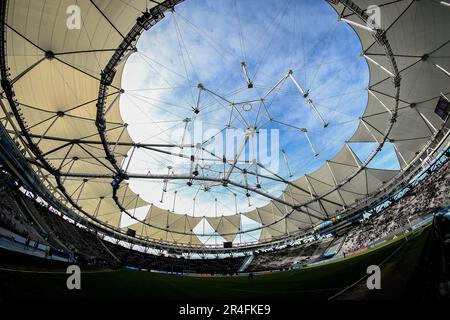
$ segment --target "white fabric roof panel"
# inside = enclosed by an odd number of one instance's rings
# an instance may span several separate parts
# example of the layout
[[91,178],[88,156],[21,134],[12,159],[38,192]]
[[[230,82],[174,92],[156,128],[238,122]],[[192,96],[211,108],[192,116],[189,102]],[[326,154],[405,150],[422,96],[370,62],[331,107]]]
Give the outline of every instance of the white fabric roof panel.
[[271,203],[265,206],[251,211],[243,214],[247,217],[259,223],[264,226],[272,224],[279,220],[283,217],[275,207],[274,206],[272,201]]
[[217,217],[206,217],[206,220],[211,226],[214,230],[216,232],[221,236],[228,241],[233,242],[236,237],[236,234],[241,231],[241,215],[237,215]]
[[199,224],[202,219],[201,217],[193,217],[186,215],[182,215],[174,213],[161,209],[154,205],[152,205],[149,210],[143,224],[139,222],[127,227],[136,231],[137,235],[154,240],[162,240],[166,242],[175,242],[181,244],[189,244],[198,245],[202,244],[196,235],[192,234],[193,229]]

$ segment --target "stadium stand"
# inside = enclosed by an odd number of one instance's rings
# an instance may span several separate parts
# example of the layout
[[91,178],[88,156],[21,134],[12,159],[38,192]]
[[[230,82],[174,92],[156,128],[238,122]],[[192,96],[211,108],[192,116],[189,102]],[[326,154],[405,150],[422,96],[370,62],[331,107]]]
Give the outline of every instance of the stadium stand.
[[246,271],[253,272],[259,271],[274,270],[282,270],[287,269],[296,264],[304,264],[310,261],[311,257],[314,253],[318,246],[318,241],[310,244],[300,246],[288,247],[284,249],[258,253],[255,252],[255,256],[252,262],[249,266]]
[[[97,234],[79,227],[27,196],[19,189],[12,176],[2,171],[0,175],[1,182],[0,195],[0,222],[2,227],[39,243],[47,243],[57,250],[68,251],[81,262],[86,261],[92,264],[111,267],[127,266],[142,269],[178,273],[217,274],[236,274],[245,261],[245,256],[229,258],[207,259],[190,259],[151,254],[135,250],[101,239]],[[325,259],[324,253],[332,251],[341,254],[349,254],[382,239],[393,235],[408,227],[411,222],[419,220],[431,212],[449,205],[448,195],[450,190],[450,162],[446,161],[418,184],[383,210],[350,229],[347,234],[322,239],[318,237],[314,241],[272,250],[255,252],[253,259],[246,269],[240,271],[253,272],[272,270],[284,270]]]
[[119,245],[105,242],[109,249],[122,261],[128,266],[136,267],[149,270],[177,273],[215,274],[232,275],[236,273],[243,262],[245,257],[241,257],[217,259],[189,259],[169,257],[161,255],[154,255],[125,248]]
[[[1,172],[0,178],[2,183],[0,190],[0,222],[2,226],[11,231],[37,242],[44,243],[49,242],[53,247],[69,251],[82,262],[109,267],[129,266],[143,269],[179,273],[218,274],[235,274],[241,265],[245,257],[217,259],[208,259],[206,264],[204,259],[182,259],[151,254],[129,249],[102,239],[93,233],[78,227],[58,215],[51,212],[40,204],[24,195],[16,186],[13,179],[6,172]],[[46,240],[43,239],[35,229],[31,218],[24,213],[29,212],[47,232]]]
[[347,255],[366,247],[370,244],[396,234],[414,222],[420,220],[428,214],[439,210],[450,205],[448,195],[450,191],[450,161],[447,160],[433,172],[429,172],[425,179],[395,202],[391,204],[379,213],[363,220],[361,224],[349,229],[348,233],[337,239],[333,239],[328,247],[319,241],[309,244],[302,244],[298,246],[267,252],[255,253],[255,257],[247,269],[247,271],[282,270],[288,269],[295,265],[302,265],[324,259],[323,252],[336,250],[336,254]]
[[450,162],[446,161],[444,164],[431,174],[415,188],[406,193],[402,198],[393,203],[375,217],[363,221],[360,225],[349,232],[341,249],[342,253],[349,253],[365,247],[377,240],[387,237],[408,226],[410,222],[426,215],[431,212],[444,208],[450,204],[448,196],[450,192]]
[[33,227],[34,224],[20,207],[14,196],[14,193],[8,192],[11,190],[7,184],[7,176],[0,175],[0,226],[6,229],[21,235],[24,237],[34,241],[42,243],[46,242],[42,236]]

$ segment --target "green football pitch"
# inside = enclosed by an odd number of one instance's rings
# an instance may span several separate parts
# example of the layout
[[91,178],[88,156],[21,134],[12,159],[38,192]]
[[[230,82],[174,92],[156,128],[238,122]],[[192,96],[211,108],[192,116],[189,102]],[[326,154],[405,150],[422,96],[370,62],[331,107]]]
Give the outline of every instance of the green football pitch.
[[138,271],[82,270],[81,281],[81,290],[69,291],[66,286],[66,280],[68,276],[62,266],[52,268],[21,266],[2,263],[0,270],[0,298],[61,299],[180,299],[184,300],[259,299],[285,299],[326,300],[363,278],[369,265],[381,265],[381,277],[382,289],[373,294],[366,289],[364,280],[336,298],[349,298],[364,299],[374,297],[390,299],[402,297],[425,245],[429,227],[404,237],[400,237],[384,245],[357,255],[316,266],[297,270],[256,275],[252,280],[246,276],[220,277],[202,277],[171,275]]

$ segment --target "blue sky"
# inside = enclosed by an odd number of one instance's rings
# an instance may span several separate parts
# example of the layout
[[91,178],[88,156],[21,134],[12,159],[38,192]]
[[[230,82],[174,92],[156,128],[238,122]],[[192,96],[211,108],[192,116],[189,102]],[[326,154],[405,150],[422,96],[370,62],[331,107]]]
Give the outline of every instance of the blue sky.
[[[269,123],[261,129],[279,130],[279,148],[286,151],[290,170],[294,178],[313,171],[322,165],[323,161],[334,156],[355,131],[367,101],[368,67],[361,55],[361,48],[358,38],[348,25],[338,21],[336,13],[325,1],[309,0],[188,0],[177,6],[174,14],[169,12],[163,20],[142,36],[138,43],[138,53],[131,56],[124,71],[123,86],[126,92],[121,101],[121,114],[128,125],[130,134],[135,142],[179,143],[186,134],[184,118],[194,119],[188,126],[187,135],[193,132],[193,123],[202,123],[203,133],[223,129],[230,116],[228,106],[202,91],[201,113],[194,115],[191,109],[196,106],[199,82],[214,92],[235,102],[259,99],[291,69],[303,88],[310,91],[310,96],[330,126],[325,128],[289,78],[266,101],[271,118],[307,130],[319,156],[315,157],[303,133],[296,129],[275,123]],[[199,192],[199,186],[188,188],[185,182],[170,182],[161,204],[163,182],[131,181],[131,187],[148,201],[171,211],[175,202],[175,211],[200,216],[229,215],[235,213],[235,195],[239,213],[265,204],[269,201],[253,193],[249,201],[242,190],[227,190],[216,186],[209,192]],[[141,150],[137,150],[129,167],[129,171],[143,173],[166,173],[172,157]],[[263,190],[276,195],[284,188],[283,184],[266,181],[262,185]],[[172,163],[175,173],[185,173],[190,170],[190,161]],[[245,62],[251,79],[256,84],[254,89],[247,89],[241,62]],[[284,177],[289,177],[288,169],[280,153],[277,173]],[[391,151],[387,150],[384,156],[377,161],[379,166],[392,165]],[[250,112],[241,111],[249,122],[255,118],[258,104],[254,104]],[[240,128],[245,125],[235,112],[232,128]],[[369,145],[355,147],[359,156],[369,152]],[[242,175],[233,174],[232,178],[243,182]],[[219,155],[220,150],[210,149]],[[210,169],[217,167],[212,163]],[[195,208],[193,198],[197,201]]]

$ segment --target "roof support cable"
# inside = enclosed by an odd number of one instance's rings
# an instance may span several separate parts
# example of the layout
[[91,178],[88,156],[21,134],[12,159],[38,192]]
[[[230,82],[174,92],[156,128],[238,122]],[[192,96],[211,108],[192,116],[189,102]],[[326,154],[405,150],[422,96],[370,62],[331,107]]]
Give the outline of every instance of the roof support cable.
[[289,72],[280,79],[265,95],[262,99],[262,100],[266,100],[266,98],[278,88],[289,78],[291,70],[289,70]]
[[367,124],[364,120],[365,119],[361,119],[361,122],[366,129],[374,140],[375,141],[378,143],[380,143],[380,142],[376,136],[374,134]]
[[33,69],[46,59],[46,57],[44,57],[42,58],[31,65],[19,74],[13,79],[11,80],[11,84],[13,85],[24,76]]
[[389,70],[377,62],[373,59],[368,56],[369,55],[364,54],[363,55],[368,61],[377,66],[388,74],[390,77],[395,78],[395,75]]
[[176,212],[175,211],[176,203],[177,195],[178,191],[176,189],[174,192],[174,198],[173,202],[172,213]]
[[129,167],[131,163],[132,158],[133,158],[136,148],[135,146],[134,146],[131,154],[129,158],[125,169],[124,172],[128,172]]
[[264,110],[265,110],[268,121],[271,122],[273,120],[270,115],[268,108],[264,100],[261,100],[261,103],[264,108]]
[[426,126],[427,126],[430,131],[431,134],[434,134],[438,132],[439,131],[429,120],[424,114],[417,109],[417,105],[415,104],[411,104],[411,107],[413,107],[424,122]]
[[80,190],[79,192],[76,200],[77,202],[78,203],[82,194],[87,181],[88,181],[87,179],[83,179],[83,181],[81,185]]
[[193,184],[193,177],[197,175],[198,175],[198,165],[195,166],[195,170],[194,168],[195,160],[193,155],[192,155],[190,160],[190,171],[192,176],[191,179],[188,180],[187,185],[187,186],[191,187]]
[[233,118],[233,113],[234,109],[233,108],[230,110],[230,114],[229,117],[228,122],[225,129],[230,128],[231,128],[231,127],[233,123],[233,121],[237,118]]
[[[69,163],[70,163],[70,165],[67,171],[67,173],[70,173],[71,172],[74,165],[79,159],[78,157],[74,157]],[[64,184],[66,182],[67,176],[63,177],[62,183]]]
[[351,148],[348,143],[345,143],[345,145],[348,150],[353,158],[353,161],[354,159],[356,165],[360,168],[362,168],[361,162],[360,161],[354,152]]
[[254,123],[254,127],[258,128],[258,123],[261,112],[262,107],[263,99],[260,99],[257,112]]
[[[167,191],[168,183],[168,179],[163,179],[163,184],[162,193],[160,201],[160,203],[163,203],[164,201],[164,196]],[[168,168],[167,176],[170,176],[171,174],[172,167],[170,166],[166,167]]]
[[392,141],[392,145],[398,156],[402,161],[407,167],[408,163],[404,157],[403,155],[398,148],[395,143],[395,141]]
[[144,31],[149,29],[164,17],[164,11],[169,8],[173,7],[181,1],[179,0],[167,0],[148,11],[144,12],[143,15],[138,18],[135,25],[131,29],[120,44],[101,74],[100,84],[97,103],[96,126],[106,155],[106,159],[110,162],[116,171],[119,177],[119,181],[123,180],[125,174],[120,167],[114,155],[110,150],[107,137],[105,132],[106,130],[105,105],[108,87],[113,86],[113,81],[116,75],[118,65],[120,64],[127,55],[131,49],[134,49],[134,43],[137,39]]
[[373,92],[369,89],[368,91],[370,95],[376,99],[383,107],[386,110],[392,115],[393,114],[392,110],[387,107]]
[[112,149],[113,154],[117,153],[115,152],[117,148],[118,144],[122,138],[128,126],[129,125],[125,123],[123,126],[123,127],[115,144],[114,143],[113,151]]
[[255,170],[256,184],[256,188],[259,189],[261,188],[261,185],[259,173],[258,168],[259,170],[256,159],[255,158],[252,162],[252,166],[254,166]]
[[62,116],[59,115],[58,114],[47,128],[44,133],[40,136],[38,142],[37,141],[36,146],[40,146],[39,145],[43,139],[43,137],[47,135],[47,134],[52,128],[55,124],[57,120]]
[[122,93],[124,93],[124,90],[120,90],[119,94],[117,94],[117,95],[109,105],[107,109],[106,109],[104,113],[105,115],[106,116],[110,111],[119,99]]
[[313,151],[314,157],[315,158],[319,156],[319,152],[316,149],[309,136],[308,131],[306,128],[302,128],[302,130],[301,130],[304,134],[312,151]]
[[239,30],[240,40],[240,47],[242,56],[245,62],[247,60],[246,53],[246,49],[245,42],[244,38],[242,25],[241,21],[237,4],[237,0],[235,0],[233,4],[234,5],[235,13],[237,20]]
[[202,89],[203,91],[203,86],[202,84],[198,84],[197,89],[198,87],[198,93],[197,98],[196,105],[195,109],[193,109],[194,114],[199,114],[200,112],[201,95]]
[[125,37],[119,30],[106,15],[97,5],[93,0],[90,0],[90,1],[92,4],[104,18],[118,34],[124,39],[125,39]]
[[[311,199],[315,199],[315,196],[316,198],[318,194],[315,189],[311,183],[308,175],[305,175],[305,179],[308,184],[308,188],[310,189]],[[317,202],[323,214],[325,214],[326,217],[329,217],[329,215],[326,209],[323,204],[321,199],[320,198]]]
[[236,155],[232,164],[228,170],[224,177],[224,180],[227,181],[229,180],[231,175],[241,156],[245,151],[248,142],[250,138],[254,136],[255,132],[256,131],[248,129],[246,133],[244,138]]
[[445,94],[441,92],[440,94],[443,98],[449,102],[450,102],[450,98],[445,95]]
[[164,203],[164,196],[167,191],[167,179],[164,179],[163,182],[162,195],[161,193],[160,203]]
[[[338,180],[337,179],[332,169],[328,160],[325,162],[328,169],[332,177],[334,184],[336,187],[339,186]],[[346,202],[343,197],[341,193],[341,191],[338,187],[337,192],[342,202],[344,210],[346,207]]]
[[70,144],[70,146],[63,159],[61,162],[60,167],[59,165],[58,171],[60,171],[64,165],[64,164],[72,150],[74,146],[74,144]]
[[248,88],[250,89],[254,88],[254,85],[250,77],[250,74],[249,74],[246,62],[241,62],[241,66],[244,73],[245,78],[247,83]]
[[367,25],[365,25],[358,23],[346,18],[340,17],[339,20],[347,23],[360,29],[365,30],[372,33],[376,33],[377,32],[376,30],[372,28]]
[[293,176],[289,165],[287,156],[286,151],[285,149],[280,150],[282,151],[283,158],[290,178]]
[[219,217],[218,216],[218,202],[217,198],[214,199],[215,205],[215,218]]
[[304,90],[296,79],[293,74],[294,72],[291,70],[289,70],[288,75],[301,94],[305,99],[307,103],[313,110],[316,114],[322,123],[324,127],[324,128],[328,127],[329,123],[327,123],[322,115],[311,98],[309,98],[309,90]]
[[288,192],[290,194],[288,195],[291,199],[291,203],[292,202],[296,204],[300,204],[298,200],[295,197],[292,191],[292,188],[288,187],[286,188],[288,189],[284,189],[288,191],[283,191],[283,195],[284,195]]
[[182,152],[184,148],[184,146],[183,148],[185,137],[186,139],[186,135],[188,128],[190,122],[191,124],[192,119],[188,118],[186,118],[183,120],[184,124],[183,132],[180,143],[180,148]]
[[102,202],[104,199],[103,195],[102,198],[101,196],[97,205],[94,213],[94,217],[97,217],[99,213]]

